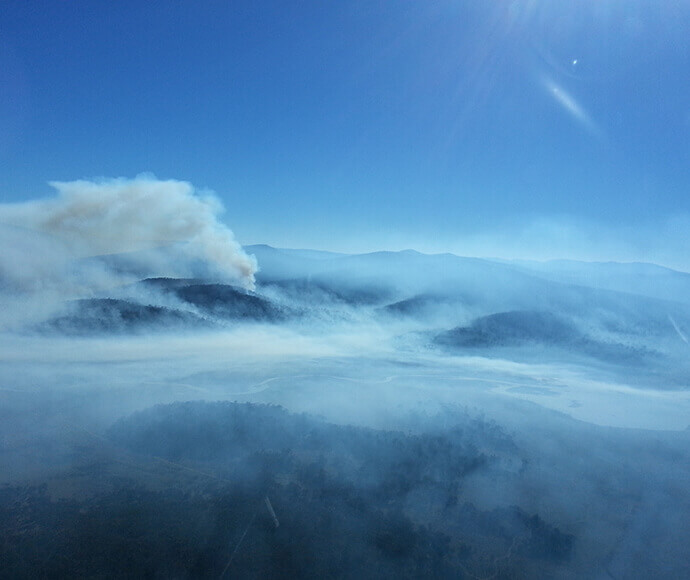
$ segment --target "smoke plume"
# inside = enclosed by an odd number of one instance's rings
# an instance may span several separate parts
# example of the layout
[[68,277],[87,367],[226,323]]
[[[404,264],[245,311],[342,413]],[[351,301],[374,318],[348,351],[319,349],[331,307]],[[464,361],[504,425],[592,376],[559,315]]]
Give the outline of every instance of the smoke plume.
[[[53,253],[57,252],[71,260],[125,252],[139,252],[138,260],[156,260],[156,249],[173,247],[177,255],[171,260],[169,251],[166,265],[176,271],[168,271],[168,275],[186,275],[185,265],[194,262],[203,263],[213,275],[227,279],[248,288],[254,288],[254,274],[257,268],[255,259],[244,252],[231,230],[217,218],[223,210],[222,204],[211,194],[198,194],[190,183],[173,180],[158,180],[152,176],[139,176],[134,179],[118,179],[94,181],[51,182],[58,193],[57,197],[22,203],[0,205],[0,224],[13,226],[12,236],[15,240],[24,239],[43,246],[48,239]],[[5,280],[18,280],[45,279],[45,261],[36,256],[30,263],[1,259],[0,267]],[[55,264],[54,256],[48,262]],[[20,248],[21,255],[27,254]]]

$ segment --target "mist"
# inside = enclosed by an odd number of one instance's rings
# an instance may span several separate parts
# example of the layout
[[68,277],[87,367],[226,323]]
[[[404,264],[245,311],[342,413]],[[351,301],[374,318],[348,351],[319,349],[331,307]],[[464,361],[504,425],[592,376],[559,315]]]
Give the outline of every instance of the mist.
[[685,492],[690,475],[688,365],[690,274],[650,264],[511,261],[406,251],[347,254],[239,245],[222,220],[218,201],[182,182],[136,179],[55,183],[58,197],[0,207],[5,252],[1,263],[4,312],[0,348],[2,558],[11,576],[212,577],[683,578],[690,570],[687,548],[690,503]]

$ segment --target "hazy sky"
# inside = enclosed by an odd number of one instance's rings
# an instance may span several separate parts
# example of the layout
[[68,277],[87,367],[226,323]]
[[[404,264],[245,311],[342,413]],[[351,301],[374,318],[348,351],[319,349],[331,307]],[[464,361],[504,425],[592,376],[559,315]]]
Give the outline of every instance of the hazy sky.
[[51,194],[47,182],[99,177],[132,177],[144,171],[214,190],[227,207],[225,218],[240,242],[350,250],[409,247],[466,254],[518,254],[531,249],[536,257],[565,256],[649,260],[690,268],[690,141],[690,2],[669,0],[363,1],[258,1],[142,2],[4,0],[0,16],[0,201],[7,203]]

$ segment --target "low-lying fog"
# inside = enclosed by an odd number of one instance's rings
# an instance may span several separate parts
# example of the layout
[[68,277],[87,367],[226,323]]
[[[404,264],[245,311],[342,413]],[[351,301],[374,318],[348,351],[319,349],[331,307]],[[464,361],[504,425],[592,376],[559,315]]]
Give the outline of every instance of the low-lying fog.
[[[503,262],[406,251],[351,255],[230,245],[230,261],[214,252],[214,244],[233,239],[215,220],[213,206],[191,206],[199,220],[164,240],[192,239],[190,243],[64,261],[59,271],[37,265],[41,257],[30,255],[31,268],[45,275],[44,284],[28,273],[19,253],[3,262],[4,330],[0,337],[0,525],[3,539],[0,556],[10,577],[245,577],[690,578],[690,447],[690,299],[690,275],[647,264],[616,264]],[[48,220],[39,228],[34,214],[22,218],[47,236],[64,233],[66,211],[81,202],[82,186],[62,187],[72,197]],[[17,244],[36,234],[17,226],[3,235]],[[52,254],[73,255],[76,233],[68,250],[52,247]],[[179,204],[187,204],[190,191],[177,191]],[[34,236],[32,243],[41,248],[50,242]]]

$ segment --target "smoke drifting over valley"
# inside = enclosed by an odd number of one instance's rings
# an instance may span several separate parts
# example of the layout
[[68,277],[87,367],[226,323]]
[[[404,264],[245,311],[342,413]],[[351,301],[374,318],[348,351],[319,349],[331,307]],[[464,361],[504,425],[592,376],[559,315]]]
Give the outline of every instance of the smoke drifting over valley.
[[9,577],[58,577],[513,578],[683,578],[689,576],[690,387],[690,274],[649,264],[502,261],[408,251],[353,255],[255,245],[242,248],[220,218],[222,208],[214,197],[197,193],[188,183],[142,178],[55,183],[58,197],[0,207],[2,315],[0,338],[0,558]]

